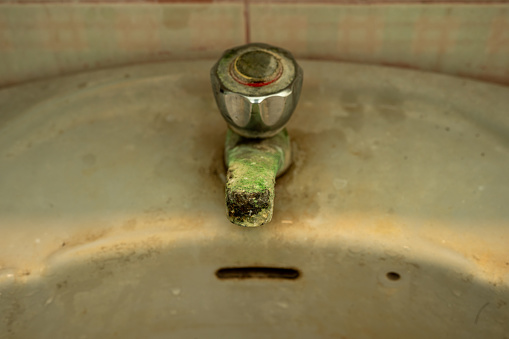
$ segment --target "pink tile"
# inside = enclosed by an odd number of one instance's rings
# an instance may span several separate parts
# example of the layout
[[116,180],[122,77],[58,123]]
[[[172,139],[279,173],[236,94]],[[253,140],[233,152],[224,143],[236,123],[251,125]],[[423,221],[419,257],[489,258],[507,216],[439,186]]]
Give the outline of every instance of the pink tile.
[[115,20],[114,28],[117,38],[118,47],[122,50],[127,51],[138,51],[142,50],[151,51],[159,49],[161,47],[160,28],[153,13],[140,10],[133,14],[129,13],[125,15],[116,15]]
[[340,19],[338,25],[338,50],[347,55],[357,55],[361,53],[373,54],[378,52],[383,44],[383,40],[384,24],[383,20],[380,16],[368,15],[359,16],[345,17]]
[[454,38],[460,26],[458,20],[450,17],[438,18],[422,17],[416,21],[414,29],[415,30],[412,45],[412,49],[415,54],[445,54],[449,53],[454,49],[456,40]]
[[8,33],[9,25],[6,21],[6,17],[0,16],[0,51],[8,51],[13,50],[14,47],[10,37]]
[[509,14],[505,14],[495,17],[492,22],[490,33],[486,42],[486,53],[490,55],[494,54],[498,54],[505,53],[509,60]]

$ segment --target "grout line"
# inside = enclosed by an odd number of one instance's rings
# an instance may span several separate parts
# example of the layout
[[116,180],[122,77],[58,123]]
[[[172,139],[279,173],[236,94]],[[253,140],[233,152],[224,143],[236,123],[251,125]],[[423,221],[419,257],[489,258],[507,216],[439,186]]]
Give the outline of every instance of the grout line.
[[345,5],[358,6],[381,5],[458,5],[492,5],[509,4],[508,0],[362,0],[364,1],[356,0],[257,0],[256,4],[267,4],[290,5]]
[[[363,1],[355,0],[319,0],[315,1],[311,0],[258,0],[257,4],[299,5],[345,5],[358,6],[381,5],[441,5],[500,5],[502,4],[509,5],[507,0],[418,0],[367,0]],[[51,4],[73,5],[88,4],[99,4],[138,5],[142,4],[149,5],[174,4],[208,4],[212,5],[219,4],[240,4],[244,3],[245,9],[249,17],[249,8],[250,0],[221,0],[217,1],[211,0],[134,0],[80,0],[70,3],[66,0],[18,0],[4,1],[0,0],[0,6],[5,5],[31,5],[36,4],[40,5]]]
[[251,42],[250,22],[250,5],[249,0],[244,0],[244,13],[245,35],[245,43],[247,44]]

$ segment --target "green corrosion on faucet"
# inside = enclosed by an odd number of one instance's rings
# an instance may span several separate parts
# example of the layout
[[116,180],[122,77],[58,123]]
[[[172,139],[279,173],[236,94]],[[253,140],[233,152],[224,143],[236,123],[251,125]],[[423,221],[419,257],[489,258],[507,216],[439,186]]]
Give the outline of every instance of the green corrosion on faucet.
[[228,219],[235,224],[247,227],[256,227],[270,222],[272,218],[275,192],[275,178],[287,169],[291,161],[291,148],[289,136],[285,128],[275,136],[268,138],[260,139],[244,138],[228,129],[225,147],[225,161],[228,168],[226,188],[226,204]]

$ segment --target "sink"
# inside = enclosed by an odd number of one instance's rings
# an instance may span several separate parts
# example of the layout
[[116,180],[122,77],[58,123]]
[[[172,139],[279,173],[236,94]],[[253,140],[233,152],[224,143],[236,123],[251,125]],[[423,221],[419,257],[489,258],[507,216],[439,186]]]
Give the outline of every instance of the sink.
[[277,181],[273,220],[260,228],[246,229],[230,224],[225,216],[223,151],[226,126],[218,112],[209,85],[209,70],[213,61],[159,63],[96,71],[0,89],[0,338],[14,338],[509,338],[509,182],[509,88],[448,76],[384,67],[313,61],[299,62],[306,73],[300,103],[287,127],[293,142],[293,166]]

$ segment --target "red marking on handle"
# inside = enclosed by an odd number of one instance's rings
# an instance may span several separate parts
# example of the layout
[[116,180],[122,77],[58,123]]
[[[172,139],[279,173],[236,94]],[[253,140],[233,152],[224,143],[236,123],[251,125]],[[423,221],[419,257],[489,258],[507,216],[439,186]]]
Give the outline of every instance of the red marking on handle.
[[272,79],[270,81],[260,82],[249,82],[243,81],[240,77],[236,76],[235,72],[230,69],[230,74],[233,78],[236,81],[240,84],[245,85],[251,87],[262,87],[270,84],[276,81],[281,77],[283,71],[281,68],[278,74]]
[[274,82],[280,78],[278,77],[272,80],[267,82],[249,83],[242,82],[237,79],[234,79],[238,82],[244,85],[246,85],[252,87],[262,87],[270,84]]

